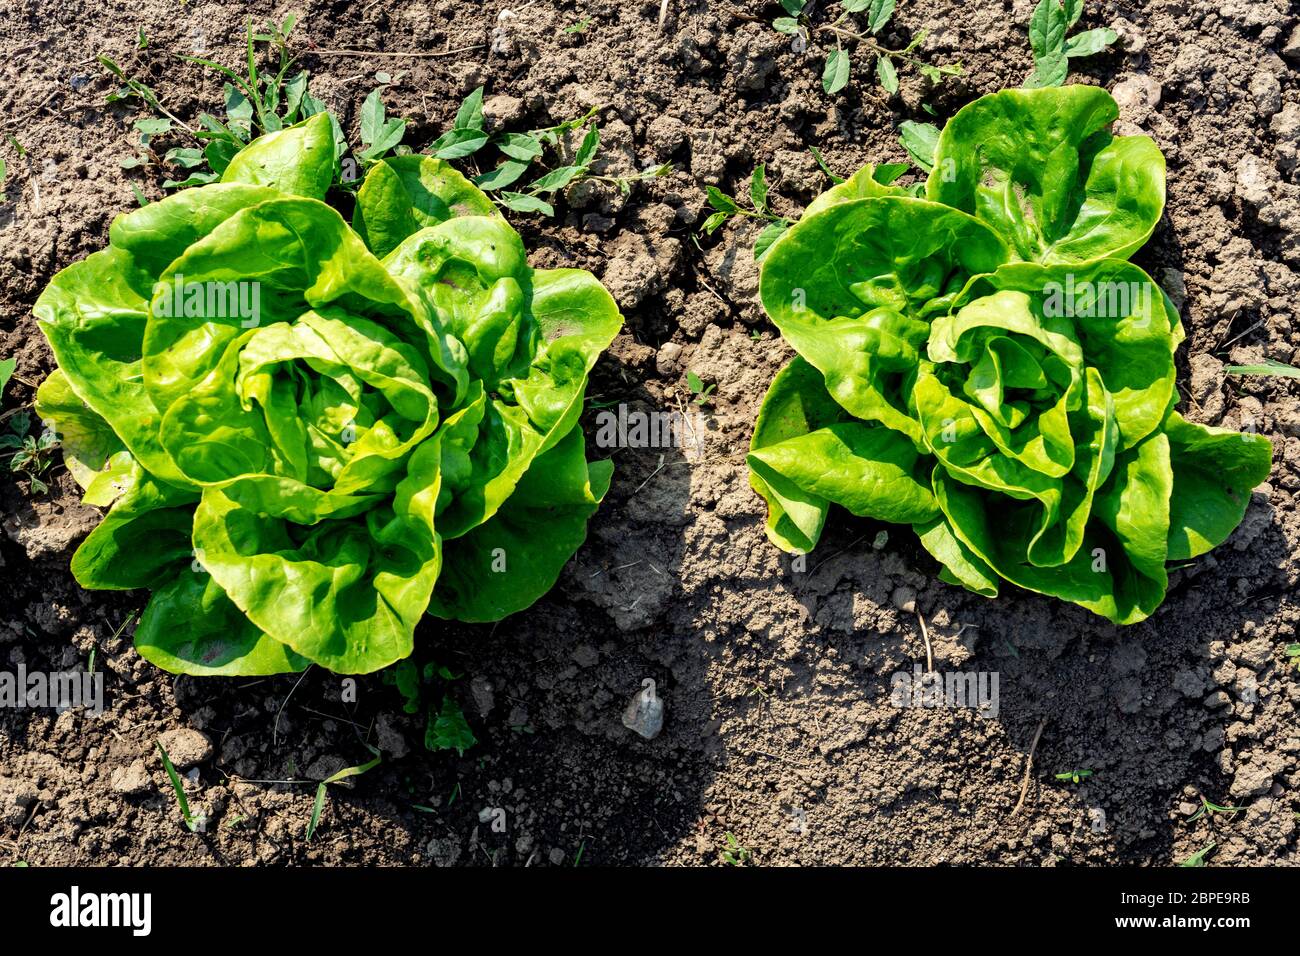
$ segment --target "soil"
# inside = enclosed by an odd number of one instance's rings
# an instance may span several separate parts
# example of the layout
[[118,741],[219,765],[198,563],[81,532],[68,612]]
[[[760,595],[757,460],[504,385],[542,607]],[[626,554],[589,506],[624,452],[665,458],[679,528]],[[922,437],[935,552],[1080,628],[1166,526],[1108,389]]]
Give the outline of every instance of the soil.
[[[770,26],[777,4],[669,1],[661,28],[658,2],[497,3],[304,2],[278,6],[160,0],[10,0],[0,23],[0,126],[27,150],[0,145],[10,171],[0,215],[0,355],[19,360],[4,406],[27,404],[53,360],[29,309],[53,273],[104,245],[112,216],[135,205],[131,184],[156,199],[164,174],[157,166],[124,171],[139,107],[104,102],[117,84],[94,60],[101,51],[150,84],[183,120],[221,108],[221,82],[177,52],[241,63],[245,18],[300,13],[294,44],[321,95],[353,134],[377,69],[397,76],[386,97],[420,147],[448,127],[462,96],[485,83],[489,122],[525,130],[600,108],[605,176],[671,161],[674,173],[622,195],[599,184],[581,184],[559,203],[556,219],[514,216],[537,265],[591,268],[619,299],[627,326],[593,374],[592,398],[657,411],[689,402],[687,369],[713,384],[703,455],[620,448],[613,487],[578,554],[548,598],[495,626],[424,624],[417,656],[446,666],[478,742],[462,755],[423,748],[423,716],[406,714],[398,690],[375,675],[351,683],[321,671],[260,681],[174,678],[141,661],[131,647],[129,623],[145,596],[80,590],[67,570],[71,551],[98,519],[59,464],[44,495],[19,476],[0,477],[0,670],[94,667],[106,677],[105,711],[0,710],[0,862],[116,864],[718,865],[729,832],[754,864],[1170,865],[1215,842],[1210,865],[1295,864],[1300,803],[1300,675],[1284,654],[1300,620],[1300,380],[1224,375],[1224,363],[1300,360],[1298,19],[1285,0],[1088,2],[1083,27],[1117,24],[1123,47],[1073,64],[1072,82],[1106,85],[1123,103],[1122,129],[1149,132],[1168,158],[1168,210],[1151,243],[1135,258],[1181,303],[1189,336],[1179,355],[1179,384],[1190,419],[1260,430],[1275,442],[1274,468],[1230,542],[1175,575],[1168,600],[1148,622],[1123,630],[1072,606],[1010,589],[993,602],[944,584],[909,531],[839,515],[801,572],[764,539],[762,502],[748,487],[743,455],[764,389],[790,353],[755,302],[754,228],[743,222],[700,237],[706,183],[740,195],[756,162],[766,163],[777,212],[793,216],[827,184],[808,146],[844,175],[866,161],[903,161],[898,121],[944,118],[973,97],[1019,82],[1030,71],[1029,2],[903,2],[883,42],[899,46],[926,28],[925,56],[964,64],[965,73],[935,89],[909,70],[892,98],[860,74],[835,98],[820,90],[825,34],[802,54]],[[891,707],[891,675],[925,663],[927,633],[936,670],[996,673],[998,712]],[[623,709],[648,677],[667,704],[663,734],[646,741],[622,726]],[[186,830],[154,746],[162,734],[206,830]],[[380,765],[331,788],[317,830],[308,840],[317,780],[369,759],[368,743],[384,752]],[[329,50],[432,51],[470,49],[441,57],[346,56]],[[1238,812],[1196,815],[1202,797]],[[1090,769],[1077,783],[1055,774]]]

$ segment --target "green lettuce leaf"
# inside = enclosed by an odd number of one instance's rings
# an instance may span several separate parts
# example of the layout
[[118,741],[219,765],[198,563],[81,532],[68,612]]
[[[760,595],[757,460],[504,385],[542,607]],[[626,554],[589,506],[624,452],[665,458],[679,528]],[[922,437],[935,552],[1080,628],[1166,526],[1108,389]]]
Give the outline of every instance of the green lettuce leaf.
[[374,254],[382,258],[416,232],[460,216],[497,216],[497,210],[488,197],[448,163],[433,157],[414,154],[387,158],[372,167],[358,192],[352,225]]
[[[86,503],[112,507],[73,556],[72,570],[83,587],[154,591],[135,636],[141,656],[177,674],[241,676],[295,672],[312,662],[340,673],[369,673],[409,657],[417,626],[427,611],[469,620],[491,620],[527,607],[550,588],[581,542],[611,479],[611,464],[586,462],[578,421],[591,368],[623,324],[614,301],[591,275],[576,269],[533,270],[518,236],[477,189],[436,159],[403,156],[377,165],[359,194],[354,230],[325,199],[337,173],[331,120],[323,114],[260,138],[233,158],[220,183],[188,189],[115,220],[108,247],[56,275],[34,308],[59,364],[40,389],[37,407],[64,439],[68,467],[87,490]],[[510,569],[478,587],[482,558],[508,546]]]
[[295,125],[261,136],[234,155],[222,174],[221,182],[265,186],[284,194],[322,200],[338,174],[333,127],[328,113],[318,113]]
[[932,320],[946,311],[973,275],[992,271],[1008,257],[1007,249],[992,231],[969,215],[923,200],[893,196],[840,202],[804,218],[774,244],[762,262],[759,293],[765,309],[786,340],[824,377],[827,392],[857,418],[878,422],[920,443],[920,428],[909,406],[910,383]]
[[762,304],[798,356],[775,378],[758,417],[749,457],[751,485],[768,503],[767,535],[779,548],[804,554],[814,546],[836,505],[854,514],[910,525],[940,566],[940,579],[995,598],[1002,582],[1078,604],[1120,625],[1143,621],[1165,600],[1169,561],[1192,559],[1224,541],[1243,518],[1252,489],[1269,475],[1271,444],[1262,437],[1187,423],[1178,413],[1174,354],[1185,335],[1177,309],[1147,274],[1126,260],[1149,236],[1164,209],[1164,160],[1148,138],[1111,136],[1116,105],[1103,90],[1071,88],[1006,91],[979,99],[959,112],[941,134],[923,201],[876,182],[869,167],[819,198],[765,257],[761,275]]
[[1155,144],[1148,136],[1112,136],[1108,127],[1118,116],[1118,108],[1107,91],[1083,85],[1029,90],[1008,89],[976,100],[958,112],[942,130],[926,189],[927,199],[973,214],[996,230],[1022,260],[1046,263],[1081,263],[1107,257],[1126,259],[1147,241],[1162,214],[1165,196],[1165,161]]

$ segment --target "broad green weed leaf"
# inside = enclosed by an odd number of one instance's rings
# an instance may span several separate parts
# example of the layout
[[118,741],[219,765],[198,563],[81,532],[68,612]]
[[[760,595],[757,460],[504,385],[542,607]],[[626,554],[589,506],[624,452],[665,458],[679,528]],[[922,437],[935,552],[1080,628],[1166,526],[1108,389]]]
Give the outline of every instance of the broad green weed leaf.
[[453,125],[455,129],[482,130],[484,124],[483,103],[484,88],[480,86],[467,96],[458,109]]
[[934,168],[936,151],[940,136],[939,129],[932,124],[904,121],[899,125],[901,142],[913,162],[923,170],[929,172]]
[[489,136],[480,130],[470,129],[454,129],[444,133],[428,147],[433,156],[442,159],[457,159],[471,155],[488,142]]
[[837,93],[847,85],[849,79],[851,64],[849,55],[842,49],[837,48],[828,54],[823,72],[822,81],[824,92],[831,96]]
[[886,56],[877,56],[876,63],[877,76],[882,87],[889,93],[897,93],[899,89],[899,83],[897,73],[892,60]]
[[1073,58],[1090,56],[1103,51],[1117,40],[1118,36],[1114,31],[1108,28],[1101,28],[1082,32],[1069,38],[1065,45],[1064,52],[1067,57]]
[[1030,20],[1029,31],[1030,45],[1036,61],[1063,52],[1067,27],[1067,17],[1060,0],[1039,0]]
[[868,28],[872,34],[876,34],[887,25],[893,15],[896,5],[896,0],[871,0],[868,21]]

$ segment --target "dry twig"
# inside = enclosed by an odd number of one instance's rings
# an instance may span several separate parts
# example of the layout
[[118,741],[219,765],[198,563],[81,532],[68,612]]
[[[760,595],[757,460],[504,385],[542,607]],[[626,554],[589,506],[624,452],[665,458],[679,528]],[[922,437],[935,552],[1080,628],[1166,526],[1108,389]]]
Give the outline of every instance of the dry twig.
[[1027,795],[1034,756],[1042,734],[1047,723],[1047,717],[1043,717],[1040,722],[1033,738],[1028,755],[1018,801],[1009,816],[1013,816],[1022,808]]

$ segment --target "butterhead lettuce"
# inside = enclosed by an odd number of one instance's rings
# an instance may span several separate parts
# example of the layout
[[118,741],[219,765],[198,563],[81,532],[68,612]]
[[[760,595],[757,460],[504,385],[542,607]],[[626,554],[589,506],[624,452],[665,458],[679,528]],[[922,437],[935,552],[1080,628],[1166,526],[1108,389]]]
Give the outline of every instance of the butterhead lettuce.
[[1177,411],[1174,354],[1184,335],[1177,310],[1150,277],[1127,259],[1149,238],[1164,208],[1164,160],[1150,138],[1109,133],[1118,110],[1105,90],[1075,87],[997,92],[968,104],[943,129],[923,195],[875,182],[869,167],[821,196],[762,260],[760,291],[763,307],[798,354],[774,379],[758,415],[749,456],[751,486],[768,502],[767,536],[786,552],[807,553],[816,545],[832,504],[858,515],[911,526],[941,567],[941,578],[993,598],[1003,581],[1078,604],[1119,624],[1147,618],[1166,596],[1168,562],[1193,558],[1220,544],[1242,520],[1251,490],[1269,474],[1272,448],[1266,438],[1187,422]]
[[256,139],[232,160],[220,183],[189,189],[115,219],[108,248],[58,273],[33,309],[59,364],[38,391],[38,411],[62,434],[70,471],[87,490],[86,502],[110,509],[73,556],[73,573],[84,587],[152,591],[134,638],[142,656],[168,671],[201,675],[260,675],[301,670],[313,662],[339,673],[372,672],[410,655],[416,625],[425,613],[471,621],[495,620],[528,606],[549,589],[577,547],[610,482],[611,464],[587,461],[578,422],[589,371],[622,324],[615,303],[593,276],[577,269],[531,269],[521,239],[480,191],[448,165],[428,156],[406,156],[375,164],[359,191],[351,223],[326,201],[337,163],[328,115]]

